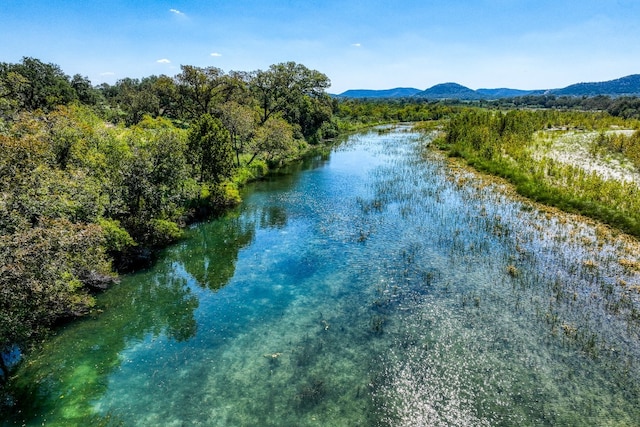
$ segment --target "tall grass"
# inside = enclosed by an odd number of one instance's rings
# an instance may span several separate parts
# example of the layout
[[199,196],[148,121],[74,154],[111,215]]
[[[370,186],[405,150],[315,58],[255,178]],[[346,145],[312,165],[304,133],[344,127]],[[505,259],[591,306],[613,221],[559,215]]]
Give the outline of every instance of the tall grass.
[[[549,129],[604,131],[613,127],[637,126],[637,123],[628,123],[603,113],[560,112],[556,111],[511,111],[506,113],[474,109],[469,109],[455,116],[445,125],[444,134],[436,143],[440,147],[446,149],[451,156],[462,157],[475,168],[505,178],[514,184],[518,192],[525,197],[575,213],[579,213],[608,224],[635,236],[640,236],[640,189],[636,183],[609,179],[572,165],[559,162],[537,155],[539,148],[535,136],[536,132]],[[601,150],[615,150],[627,156],[635,163],[636,156],[640,157],[640,138],[637,132],[630,136],[619,134],[608,136],[602,132],[596,142]]]

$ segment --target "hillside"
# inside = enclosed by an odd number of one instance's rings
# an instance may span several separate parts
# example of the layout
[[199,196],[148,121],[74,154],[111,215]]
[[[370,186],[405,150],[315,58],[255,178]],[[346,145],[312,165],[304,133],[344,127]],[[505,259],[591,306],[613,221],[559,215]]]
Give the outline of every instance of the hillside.
[[481,94],[490,99],[512,98],[513,97],[524,96],[541,92],[539,91],[533,91],[516,89],[504,88],[488,89],[482,88],[475,91]]
[[452,99],[469,100],[484,99],[485,95],[479,93],[469,88],[456,83],[442,83],[434,86],[424,91],[418,93],[414,95],[415,97],[433,99]]
[[579,83],[571,85],[561,89],[550,90],[549,93],[557,95],[576,96],[590,96],[605,95],[614,96],[640,95],[640,74],[636,74],[609,81],[589,83]]
[[392,88],[394,89],[381,90],[377,90],[357,89],[349,90],[337,96],[343,97],[354,98],[397,98],[410,97],[422,91],[420,89],[412,88]]
[[485,88],[474,90],[454,82],[438,84],[423,91],[413,88],[397,88],[385,90],[369,90],[365,89],[349,90],[337,96],[348,98],[395,98],[412,97],[437,100],[446,99],[473,100],[491,100],[531,95],[540,95],[545,94],[561,96],[588,97],[601,95],[613,97],[628,96],[640,96],[640,73],[609,81],[573,84],[563,88],[539,90],[525,90],[506,88],[489,89]]

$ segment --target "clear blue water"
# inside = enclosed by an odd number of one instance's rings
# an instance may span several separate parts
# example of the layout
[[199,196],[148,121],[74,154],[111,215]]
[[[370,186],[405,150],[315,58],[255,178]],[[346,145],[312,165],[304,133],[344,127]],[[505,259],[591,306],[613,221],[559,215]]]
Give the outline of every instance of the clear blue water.
[[389,132],[372,132],[351,137],[328,157],[312,159],[291,172],[250,187],[241,207],[222,218],[191,227],[186,240],[166,250],[153,268],[123,278],[122,283],[99,297],[102,313],[66,327],[44,344],[43,351],[24,362],[17,374],[15,416],[3,425],[250,426],[525,426],[637,425],[640,418],[639,329],[638,273],[620,264],[621,259],[638,260],[634,242],[598,227],[548,213],[504,193],[497,184],[484,185],[479,178],[453,167],[438,154],[424,149],[429,139],[399,127]]

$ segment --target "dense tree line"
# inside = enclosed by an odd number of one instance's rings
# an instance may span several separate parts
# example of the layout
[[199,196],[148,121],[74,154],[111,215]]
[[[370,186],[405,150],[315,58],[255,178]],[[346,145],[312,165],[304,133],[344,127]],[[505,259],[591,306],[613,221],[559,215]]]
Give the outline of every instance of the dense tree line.
[[424,98],[358,99],[347,98],[335,100],[336,105],[335,114],[342,121],[338,122],[345,127],[358,123],[362,124],[381,123],[392,121],[411,121],[436,120],[445,117],[466,107],[474,107],[507,110],[530,108],[531,109],[545,109],[563,111],[605,112],[612,116],[627,119],[640,119],[640,98],[631,96],[613,97],[602,95],[588,97],[548,95],[529,95],[492,100],[461,100],[457,99],[437,100],[428,100]]
[[627,96],[613,98],[605,95],[601,95],[589,97],[585,96],[580,97],[572,96],[540,95],[527,95],[523,96],[487,102],[480,102],[484,106],[498,107],[505,108],[538,108],[568,110],[599,111],[605,111],[613,116],[628,119],[640,119],[640,98]]
[[[89,312],[94,304],[93,293],[110,285],[116,278],[114,270],[127,269],[149,258],[154,249],[180,238],[182,226],[189,221],[239,202],[238,184],[264,175],[269,168],[298,155],[309,146],[337,132],[332,120],[334,105],[325,91],[330,82],[324,74],[292,62],[273,65],[266,70],[226,73],[219,68],[184,66],[176,77],[154,76],[138,79],[125,78],[112,85],[93,86],[86,77],[65,75],[58,66],[25,57],[19,64],[0,63],[0,352],[15,344],[25,345],[60,320]],[[6,378],[6,368],[0,363],[0,378]]]
[[382,123],[397,122],[415,122],[446,119],[458,111],[460,107],[443,102],[430,102],[426,100],[405,98],[399,99],[347,99],[334,100],[335,105],[334,112],[337,123],[341,130],[350,130]]

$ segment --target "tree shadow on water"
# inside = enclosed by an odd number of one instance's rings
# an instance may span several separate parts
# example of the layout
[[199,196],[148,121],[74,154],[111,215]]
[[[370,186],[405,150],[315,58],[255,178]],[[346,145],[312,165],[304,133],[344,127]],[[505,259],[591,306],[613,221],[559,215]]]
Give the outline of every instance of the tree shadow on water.
[[123,282],[98,297],[98,307],[88,318],[74,322],[59,330],[44,343],[40,349],[28,354],[10,381],[9,388],[13,400],[4,417],[9,424],[39,424],[45,420],[58,419],[69,425],[81,425],[90,419],[97,421],[91,404],[107,392],[109,375],[117,370],[122,361],[120,354],[129,344],[142,341],[149,336],[153,338],[164,336],[177,342],[185,341],[196,335],[197,327],[193,313],[199,304],[198,298],[191,292],[186,279],[173,271],[171,263],[159,263],[153,269],[123,278]]

